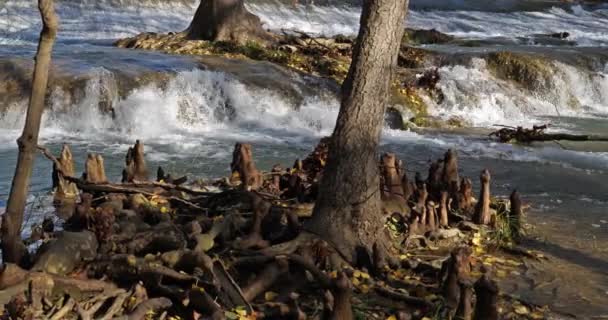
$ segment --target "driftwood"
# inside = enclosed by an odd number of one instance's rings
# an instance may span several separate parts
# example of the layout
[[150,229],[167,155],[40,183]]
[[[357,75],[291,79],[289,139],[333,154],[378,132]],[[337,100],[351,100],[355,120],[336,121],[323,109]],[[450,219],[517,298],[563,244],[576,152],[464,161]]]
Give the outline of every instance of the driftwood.
[[540,126],[535,126],[531,129],[520,127],[510,127],[502,126],[502,128],[489,134],[490,137],[494,137],[499,141],[505,143],[517,142],[524,143],[548,141],[558,141],[562,140],[567,141],[608,141],[608,137],[588,135],[577,135],[561,133],[546,133],[545,131],[550,125],[542,125]]

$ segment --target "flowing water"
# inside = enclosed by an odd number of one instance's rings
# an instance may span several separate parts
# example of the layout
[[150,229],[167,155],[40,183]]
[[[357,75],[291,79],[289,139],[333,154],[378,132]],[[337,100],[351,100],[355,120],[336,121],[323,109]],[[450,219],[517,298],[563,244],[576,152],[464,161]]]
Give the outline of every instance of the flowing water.
[[[535,298],[560,309],[588,317],[608,314],[606,306],[599,302],[608,300],[607,264],[608,251],[608,143],[547,143],[524,146],[496,144],[485,137],[492,124],[515,125],[552,123],[555,130],[608,136],[608,5],[575,5],[554,1],[469,1],[463,0],[441,1],[412,1],[407,23],[412,28],[434,28],[464,40],[477,42],[475,46],[435,45],[426,48],[441,53],[475,55],[502,50],[543,54],[551,59],[551,86],[546,92],[533,92],[494,76],[482,56],[452,61],[439,69],[445,99],[440,105],[430,102],[432,115],[447,118],[460,115],[478,128],[459,133],[383,130],[382,150],[396,152],[412,172],[425,170],[429,160],[439,157],[449,148],[459,149],[461,174],[475,178],[484,167],[493,171],[493,194],[506,196],[516,187],[531,206],[529,216],[543,240],[534,244],[555,256],[555,264],[574,266],[555,273],[564,278],[561,287]],[[236,141],[253,143],[256,163],[267,171],[275,162],[287,166],[307,154],[321,137],[331,134],[338,110],[337,85],[259,62],[177,56],[112,48],[115,39],[146,31],[158,33],[185,29],[197,4],[190,1],[116,0],[112,1],[58,0],[57,7],[62,25],[54,52],[53,86],[41,133],[41,143],[56,152],[64,142],[71,145],[80,170],[88,151],[104,154],[109,178],[118,181],[126,149],[137,139],[143,139],[151,169],[160,164],[171,173],[210,178],[227,175],[233,146]],[[23,124],[31,66],[40,26],[34,0],[0,0],[0,82],[0,97],[0,208],[7,196],[16,159],[15,143]],[[356,34],[360,10],[357,2],[327,1],[321,3],[299,2],[249,1],[247,5],[271,30],[295,30],[322,35]],[[50,189],[50,163],[39,156],[32,179],[29,224],[53,213],[44,194]],[[538,42],[539,35],[557,32],[570,32],[569,42]],[[114,107],[114,117],[99,110],[103,105]],[[576,291],[566,289],[575,283]]]

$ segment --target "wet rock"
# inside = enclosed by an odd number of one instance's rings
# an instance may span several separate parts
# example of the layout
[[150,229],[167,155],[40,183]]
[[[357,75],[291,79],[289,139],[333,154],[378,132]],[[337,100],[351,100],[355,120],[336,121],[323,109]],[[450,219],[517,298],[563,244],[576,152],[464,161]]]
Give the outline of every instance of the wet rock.
[[550,37],[560,39],[565,39],[569,37],[570,35],[570,33],[566,32],[557,32],[559,33],[554,33],[549,35]]
[[37,271],[44,271],[52,274],[65,275],[76,269],[83,261],[93,259],[97,253],[98,243],[95,233],[89,231],[73,232],[64,231],[59,235],[57,239],[42,246],[39,251],[32,270]]
[[530,90],[547,90],[551,83],[551,76],[552,72],[549,61],[541,57],[523,53],[501,52],[496,52],[488,55],[487,60],[488,66],[494,75],[504,80],[512,81],[524,88]]
[[402,43],[406,43],[415,45],[424,44],[442,44],[450,42],[454,40],[454,37],[440,32],[435,29],[426,30],[422,29],[410,29],[406,28],[402,39]]
[[460,128],[468,126],[469,124],[466,120],[460,117],[452,117],[446,120],[438,117],[425,115],[427,116],[420,115],[422,116],[411,117],[406,125],[406,126],[413,125],[416,127],[431,128]]
[[398,110],[393,107],[388,107],[385,114],[385,125],[391,129],[402,130],[406,129],[405,123],[404,119],[402,115]]

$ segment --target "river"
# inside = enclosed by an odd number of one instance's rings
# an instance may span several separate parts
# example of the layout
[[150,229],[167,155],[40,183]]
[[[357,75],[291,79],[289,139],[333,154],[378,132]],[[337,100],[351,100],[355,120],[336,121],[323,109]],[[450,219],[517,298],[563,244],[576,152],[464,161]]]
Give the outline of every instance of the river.
[[[515,125],[552,123],[552,130],[608,136],[608,5],[575,5],[552,1],[466,1],[435,1],[413,0],[406,24],[412,28],[436,29],[476,45],[434,45],[425,47],[436,52],[470,54],[495,51],[534,52],[552,58],[551,89],[541,94],[529,91],[493,76],[483,58],[456,60],[439,68],[444,102],[431,105],[430,113],[438,117],[464,116],[475,129],[458,132],[383,130],[381,150],[395,152],[413,173],[428,167],[429,160],[439,158],[449,147],[459,150],[461,175],[472,177],[477,186],[479,172],[484,168],[492,170],[492,193],[503,197],[516,187],[530,206],[529,218],[537,227],[535,240],[561,263],[573,265],[561,274],[564,278],[555,297],[539,294],[537,298],[570,312],[594,316],[608,313],[599,301],[608,299],[608,280],[602,267],[608,265],[608,143],[546,143],[527,146],[498,144],[486,138],[492,124]],[[237,141],[252,143],[257,166],[268,171],[275,162],[288,166],[308,153],[320,138],[331,133],[337,114],[336,88],[325,81],[271,66],[266,63],[167,55],[111,47],[114,40],[142,32],[165,32],[185,29],[197,5],[189,1],[93,1],[59,0],[57,6],[61,27],[54,53],[54,82],[41,132],[41,143],[57,152],[63,143],[71,144],[79,171],[88,152],[103,153],[109,178],[119,180],[125,151],[137,139],[143,139],[151,169],[161,164],[165,171],[210,179],[228,174],[233,144]],[[16,160],[16,140],[23,125],[27,94],[17,88],[28,77],[40,27],[39,18],[34,1],[0,1],[0,80],[14,85],[0,86],[4,101],[0,105],[0,208],[6,200]],[[267,28],[277,31],[285,29],[325,35],[356,34],[360,11],[356,3],[331,1],[294,4],[271,1],[251,1],[246,6],[260,17]],[[32,179],[30,205],[26,218],[30,225],[53,213],[48,198],[51,163],[39,156]],[[537,41],[541,35],[557,32],[569,32],[568,43]],[[114,118],[99,111],[99,105],[111,103],[116,113]],[[571,281],[586,289],[572,292],[566,288]],[[590,277],[575,276],[579,268]]]

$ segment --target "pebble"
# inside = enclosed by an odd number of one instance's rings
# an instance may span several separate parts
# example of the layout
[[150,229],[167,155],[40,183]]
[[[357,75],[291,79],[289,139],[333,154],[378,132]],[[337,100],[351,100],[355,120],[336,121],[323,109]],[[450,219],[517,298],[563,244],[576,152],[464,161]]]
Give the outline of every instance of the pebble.
[[591,224],[592,227],[596,228],[600,228],[602,226],[598,224]]

